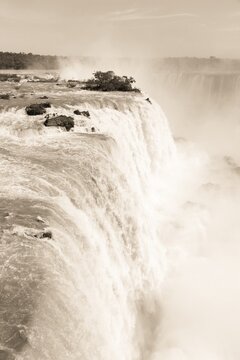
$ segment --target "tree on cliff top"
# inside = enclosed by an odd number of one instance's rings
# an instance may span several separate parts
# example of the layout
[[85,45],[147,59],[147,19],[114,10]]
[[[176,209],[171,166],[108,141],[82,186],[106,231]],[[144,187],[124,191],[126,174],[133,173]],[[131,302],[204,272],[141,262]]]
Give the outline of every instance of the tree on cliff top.
[[115,91],[130,92],[128,91],[140,92],[140,90],[136,88],[132,87],[135,82],[135,81],[133,77],[122,76],[118,76],[112,71],[103,72],[101,71],[97,71],[93,74],[94,78],[87,80],[84,89],[88,90],[105,91]]

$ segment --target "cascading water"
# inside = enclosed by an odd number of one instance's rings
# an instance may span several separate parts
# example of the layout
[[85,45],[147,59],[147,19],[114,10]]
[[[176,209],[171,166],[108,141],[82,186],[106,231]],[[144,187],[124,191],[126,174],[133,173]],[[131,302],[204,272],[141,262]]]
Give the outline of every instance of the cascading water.
[[[238,75],[214,74],[171,74],[162,72],[149,82],[160,101],[174,131],[175,144],[171,136],[165,116],[155,102],[149,103],[141,94],[97,93],[42,83],[23,84],[15,99],[1,103],[0,125],[1,153],[0,204],[1,233],[0,254],[0,360],[90,359],[159,360],[238,360],[240,355],[238,328],[240,323],[239,242],[239,217],[240,209],[239,172],[240,165],[239,148],[239,102]],[[23,107],[47,94],[52,104],[51,113],[73,116],[73,110],[89,111],[90,118],[76,115],[74,131],[67,132],[54,128],[45,128],[43,116],[27,117]],[[5,83],[6,91],[10,85]]]
[[205,141],[205,146],[210,147],[218,141],[219,143],[219,149],[222,145],[226,148],[232,146],[232,141],[226,142],[226,134],[229,134],[234,140],[234,144],[238,142],[235,130],[238,126],[240,115],[240,76],[239,72],[231,72],[230,70],[223,72],[206,72],[201,70],[193,72],[181,71],[166,71],[162,70],[149,77],[146,88],[157,100],[167,115],[174,136],[186,137],[197,142],[201,141]]
[[[79,109],[88,109],[92,119],[76,118],[74,131],[68,132],[43,127],[43,117],[28,118],[21,106],[5,108],[0,116],[1,158],[0,196],[1,237],[0,250],[0,289],[1,293],[0,359],[48,360],[109,359],[147,359],[151,354],[155,331],[160,321],[160,289],[166,266],[164,249],[158,238],[157,230],[158,226],[157,207],[161,194],[156,195],[175,155],[175,150],[166,119],[157,104],[150,104],[140,95],[114,95],[81,92],[69,93],[62,96],[55,91],[52,95],[54,107],[50,110],[71,115],[77,103]],[[92,125],[97,130],[93,133],[89,132]]]

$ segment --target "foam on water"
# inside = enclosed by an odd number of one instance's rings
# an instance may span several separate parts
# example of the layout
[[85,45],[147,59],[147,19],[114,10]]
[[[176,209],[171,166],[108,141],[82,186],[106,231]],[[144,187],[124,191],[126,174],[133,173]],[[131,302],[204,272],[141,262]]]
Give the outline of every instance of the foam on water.
[[[160,95],[176,134],[176,147],[173,142],[166,118],[156,103],[150,104],[140,94],[104,94],[56,88],[52,91],[49,85],[35,84],[37,91],[50,97],[53,107],[48,111],[72,116],[75,109],[90,111],[90,119],[75,115],[75,129],[69,132],[43,127],[43,117],[28,118],[19,102],[0,114],[1,160],[0,194],[1,198],[1,269],[0,286],[2,297],[0,330],[1,354],[3,359],[76,359],[183,360],[238,360],[240,355],[238,330],[240,322],[239,247],[239,218],[240,208],[239,173],[240,163],[238,137],[240,129],[238,118],[238,78],[229,75],[161,74]],[[91,132],[93,126],[97,132]]]
[[[139,359],[146,350],[148,339],[154,331],[154,323],[158,324],[159,293],[166,266],[163,247],[157,237],[156,189],[161,183],[174,156],[175,150],[166,119],[157,104],[151,105],[140,96],[102,95],[91,93],[82,98],[78,108],[90,110],[91,120],[76,118],[74,131],[68,132],[44,128],[43,117],[28,118],[23,109],[11,108],[0,114],[1,160],[0,194],[1,198],[1,273],[1,290],[8,299],[2,302],[1,311],[4,315],[0,327],[1,356],[5,359],[13,357],[20,359],[113,359]],[[61,107],[56,104],[50,111],[68,115],[73,113],[74,105]],[[92,125],[96,128],[96,133],[88,133]]]

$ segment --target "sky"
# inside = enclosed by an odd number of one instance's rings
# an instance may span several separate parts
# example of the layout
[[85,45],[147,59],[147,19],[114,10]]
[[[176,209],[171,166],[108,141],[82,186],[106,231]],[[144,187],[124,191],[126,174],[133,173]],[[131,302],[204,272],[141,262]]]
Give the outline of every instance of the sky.
[[240,0],[0,0],[0,51],[7,51],[26,52],[74,56],[127,57],[140,57],[144,58],[174,56],[190,56],[203,57],[214,56],[230,58],[240,58]]

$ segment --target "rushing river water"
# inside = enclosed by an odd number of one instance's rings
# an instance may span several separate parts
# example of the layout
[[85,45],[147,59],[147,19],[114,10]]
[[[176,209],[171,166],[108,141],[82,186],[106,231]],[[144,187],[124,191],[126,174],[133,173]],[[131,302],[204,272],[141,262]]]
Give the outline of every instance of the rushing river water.
[[[163,107],[169,117],[175,136],[173,140],[166,117],[156,102],[149,103],[142,94],[89,92],[52,83],[25,83],[17,90],[12,82],[1,83],[1,92],[12,93],[10,100],[0,100],[0,283],[0,359],[47,360],[113,360],[238,360],[240,355],[238,328],[240,324],[239,237],[240,189],[239,185],[240,163],[238,142],[239,126],[237,119],[237,84],[234,89],[234,116],[224,107],[224,119],[215,111],[196,119],[187,116],[191,94],[197,94],[204,104],[203,82],[193,76],[190,95],[186,89],[189,79],[179,78],[173,91],[172,80],[165,75],[158,78],[159,92],[155,95],[163,98]],[[44,127],[44,116],[27,116],[24,109],[26,105],[40,101],[41,96],[47,96],[52,105],[46,112],[74,117],[75,127],[70,131]],[[90,112],[90,118],[72,114],[75,109]],[[174,96],[181,93],[182,109],[177,120],[177,110],[181,106]],[[208,110],[216,102],[208,93]],[[221,85],[218,102],[225,87]]]

